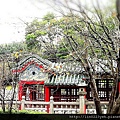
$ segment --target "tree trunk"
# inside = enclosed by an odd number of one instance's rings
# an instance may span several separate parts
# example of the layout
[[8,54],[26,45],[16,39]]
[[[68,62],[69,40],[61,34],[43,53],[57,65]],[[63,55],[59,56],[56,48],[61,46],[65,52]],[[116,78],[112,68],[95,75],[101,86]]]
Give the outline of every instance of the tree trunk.
[[88,71],[90,78],[91,92],[92,90],[93,99],[96,109],[97,114],[102,114],[102,109],[101,108],[100,101],[97,90],[95,83],[95,82],[89,69]]
[[120,94],[118,98],[116,101],[113,106],[112,111],[111,109],[111,114],[120,114]]
[[5,88],[3,88],[3,94],[2,107],[3,113],[5,113]]
[[118,85],[118,75],[116,75],[114,79],[114,83],[112,84],[114,84],[112,88],[111,97],[110,95],[109,105],[107,110],[107,114],[110,114],[112,109],[115,102],[116,96]]
[[16,90],[16,83],[17,82],[13,83],[13,92],[12,97],[10,103],[10,107],[9,112],[11,115],[12,111],[13,101],[15,96]]
[[100,104],[100,100],[98,96],[97,90],[95,86],[95,83],[92,82],[94,81],[90,82],[91,88],[91,90],[93,94],[91,95],[93,95],[93,99],[95,106],[97,114],[102,114],[101,105]]

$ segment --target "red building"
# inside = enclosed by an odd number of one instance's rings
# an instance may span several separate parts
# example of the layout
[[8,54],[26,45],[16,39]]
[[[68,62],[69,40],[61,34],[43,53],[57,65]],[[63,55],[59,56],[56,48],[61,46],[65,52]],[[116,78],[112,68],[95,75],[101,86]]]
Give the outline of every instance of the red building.
[[54,65],[54,64],[47,60],[45,60],[36,55],[32,55],[32,56],[27,57],[18,63],[18,65],[17,69],[13,69],[13,73],[19,75],[19,97],[18,95],[19,100],[22,100],[22,96],[25,96],[25,100],[36,101],[48,101],[50,100],[50,96],[53,95],[54,99],[54,101],[75,101],[79,98],[78,91],[80,87],[81,86],[86,86],[87,84],[85,83],[83,74],[71,74],[67,71],[61,74],[59,73],[56,74],[54,71],[55,69],[57,72],[57,67],[61,67],[59,68],[62,69],[61,66]]
[[[87,100],[92,100],[91,90],[90,85],[86,83],[87,76],[88,75],[83,72],[81,66],[75,63],[69,65],[63,64],[62,65],[60,64],[58,65],[51,62],[47,60],[45,60],[36,55],[31,55],[20,61],[17,68],[13,69],[13,73],[19,75],[19,80],[18,85],[19,83],[18,92],[18,100],[22,100],[22,96],[25,96],[25,100],[36,101],[50,101],[50,96],[53,96],[54,100],[55,101],[75,102],[78,98],[79,100],[79,88],[83,88],[83,91],[87,91],[87,95],[83,96],[87,98]],[[112,86],[113,82],[111,78],[108,79],[108,74],[103,76],[107,76],[102,79],[96,79],[96,82],[99,96],[102,101],[109,101],[109,97],[112,89]],[[120,86],[117,87],[120,89]]]

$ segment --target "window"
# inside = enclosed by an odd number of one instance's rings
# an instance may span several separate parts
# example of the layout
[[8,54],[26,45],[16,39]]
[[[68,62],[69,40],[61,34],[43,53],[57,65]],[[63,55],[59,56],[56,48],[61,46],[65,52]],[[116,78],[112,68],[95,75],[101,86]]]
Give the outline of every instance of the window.
[[[100,98],[101,101],[108,101],[110,97],[110,94],[112,90],[113,83],[113,79],[96,79],[96,84],[98,92],[98,94]],[[92,100],[93,98],[92,99],[91,88],[90,84],[89,82],[87,89],[86,87],[87,94],[87,98],[88,100]]]
[[51,89],[51,94],[53,90],[57,90],[53,93],[54,101],[60,101],[65,102],[63,101],[67,102],[65,101],[69,102],[73,102],[71,101],[75,102],[79,97],[79,91],[78,93],[79,89],[77,88],[61,88],[57,89],[53,88],[55,89]]
[[92,92],[90,90],[89,95],[90,93],[90,97],[92,97]]
[[111,95],[111,90],[109,93],[109,98]]
[[112,88],[113,84],[113,80],[109,80],[109,88]]
[[71,95],[72,94],[73,95],[77,95],[77,89],[72,89]]
[[42,85],[37,85],[38,94],[37,95],[38,100],[44,100],[44,86]]
[[53,95],[54,91],[54,89],[51,89],[50,93],[51,91],[51,95]]
[[61,89],[61,95],[66,95],[66,89]]
[[98,88],[106,88],[106,80],[99,80],[98,83]]
[[98,91],[99,98],[100,97],[107,97],[106,92],[107,91]]
[[37,84],[30,85],[26,85],[28,84],[24,85],[23,89],[24,87],[23,91],[23,95],[24,95],[26,100],[30,100],[43,101],[44,99],[44,86],[42,85],[35,85]]

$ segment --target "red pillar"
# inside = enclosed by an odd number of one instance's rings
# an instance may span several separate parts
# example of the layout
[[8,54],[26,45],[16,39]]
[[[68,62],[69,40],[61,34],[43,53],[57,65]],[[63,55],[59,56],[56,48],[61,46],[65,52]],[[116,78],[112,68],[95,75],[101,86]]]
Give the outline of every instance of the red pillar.
[[[47,86],[45,86],[45,101],[48,102],[50,101],[50,88]],[[50,105],[47,105],[47,111],[45,112],[49,113],[49,109]]]
[[[84,114],[86,114],[86,103],[84,106]],[[86,93],[84,96],[84,99],[86,99]],[[85,93],[86,92],[86,88],[84,88]]]
[[120,81],[119,84],[119,88],[118,86],[119,90],[119,95],[120,93]]
[[[23,88],[21,80],[19,83],[18,96],[18,100],[21,101],[22,99],[22,94]],[[21,110],[21,106],[20,104],[19,110]]]
[[22,94],[23,88],[21,80],[19,83],[19,88],[18,93],[19,91],[18,96],[18,100],[22,100]]

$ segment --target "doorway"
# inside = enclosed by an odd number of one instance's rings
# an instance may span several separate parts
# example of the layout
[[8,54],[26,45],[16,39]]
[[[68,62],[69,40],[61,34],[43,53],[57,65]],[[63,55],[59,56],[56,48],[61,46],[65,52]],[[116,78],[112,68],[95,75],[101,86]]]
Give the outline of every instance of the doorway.
[[24,97],[25,95],[25,100],[30,101],[44,101],[44,85],[34,84],[30,85],[32,84],[25,84],[23,88],[23,93],[22,93]]

